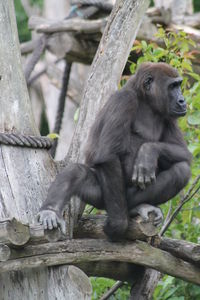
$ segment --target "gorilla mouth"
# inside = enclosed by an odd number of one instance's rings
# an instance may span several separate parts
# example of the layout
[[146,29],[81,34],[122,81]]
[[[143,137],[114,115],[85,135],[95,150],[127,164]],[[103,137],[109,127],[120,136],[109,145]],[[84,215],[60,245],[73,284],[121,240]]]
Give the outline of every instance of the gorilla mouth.
[[181,116],[185,116],[187,112],[187,110],[183,110],[179,111],[174,110],[173,113],[174,115]]

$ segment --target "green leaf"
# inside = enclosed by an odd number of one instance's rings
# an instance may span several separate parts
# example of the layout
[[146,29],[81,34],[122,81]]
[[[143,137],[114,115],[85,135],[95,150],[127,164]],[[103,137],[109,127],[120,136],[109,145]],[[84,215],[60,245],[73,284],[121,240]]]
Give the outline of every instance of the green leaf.
[[188,74],[193,78],[198,81],[200,81],[200,75],[193,72]]
[[186,61],[183,61],[182,63],[182,67],[187,70],[191,72],[193,71],[190,63]]
[[59,138],[59,135],[56,133],[51,133],[47,135],[48,138],[53,139]]
[[143,50],[146,50],[147,49],[147,45],[146,41],[142,40],[141,43]]
[[139,45],[133,46],[131,50],[134,51],[141,50],[142,48],[141,44]]
[[188,116],[188,123],[191,125],[200,125],[200,111],[196,111],[198,112],[195,112],[192,114]]
[[130,65],[130,70],[131,74],[134,74],[136,69],[136,65],[137,64],[133,63]]

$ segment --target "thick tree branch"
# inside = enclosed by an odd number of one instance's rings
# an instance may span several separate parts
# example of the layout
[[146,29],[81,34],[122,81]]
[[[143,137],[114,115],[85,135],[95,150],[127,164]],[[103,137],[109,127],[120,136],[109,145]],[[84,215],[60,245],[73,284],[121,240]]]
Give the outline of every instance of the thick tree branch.
[[63,242],[49,243],[38,245],[31,245],[24,247],[24,249],[17,250],[11,249],[11,256],[10,260],[0,263],[0,273],[4,272],[36,268],[44,266],[52,266],[66,264],[78,264],[84,261],[89,263],[102,261],[107,262],[113,261],[138,264],[147,267],[153,268],[162,272],[196,284],[200,284],[200,268],[193,265],[162,250],[155,248],[144,242],[140,241],[133,242],[113,243],[100,239],[96,240],[92,239],[79,239],[75,240],[68,240]]

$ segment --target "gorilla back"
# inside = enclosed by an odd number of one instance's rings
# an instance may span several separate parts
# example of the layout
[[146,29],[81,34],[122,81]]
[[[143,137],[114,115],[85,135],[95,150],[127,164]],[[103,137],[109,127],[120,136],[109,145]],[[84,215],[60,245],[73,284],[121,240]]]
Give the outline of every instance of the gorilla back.
[[[186,104],[181,91],[181,85],[182,79],[176,70],[164,63],[145,63],[140,66],[135,75],[131,77],[124,87],[111,96],[99,114],[91,129],[87,146],[84,164],[73,164],[59,173],[50,188],[46,200],[39,213],[38,218],[45,228],[51,229],[58,226],[65,232],[65,224],[62,217],[63,211],[65,206],[73,195],[80,197],[82,201],[107,211],[107,221],[104,227],[105,233],[113,240],[122,238],[128,227],[129,215],[136,211],[142,215],[146,215],[152,208],[171,199],[186,185],[190,177],[190,165],[191,157],[177,124],[177,118],[186,115]],[[156,207],[157,220],[161,218],[161,214]]]

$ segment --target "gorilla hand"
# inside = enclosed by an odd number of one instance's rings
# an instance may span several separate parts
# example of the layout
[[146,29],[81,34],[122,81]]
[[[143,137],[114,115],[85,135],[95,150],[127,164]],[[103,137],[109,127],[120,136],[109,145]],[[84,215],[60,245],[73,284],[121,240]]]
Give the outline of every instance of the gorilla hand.
[[146,186],[147,186],[152,183],[155,182],[156,178],[155,173],[156,173],[157,161],[157,156],[153,148],[151,143],[144,143],[139,149],[135,165],[134,166],[132,178],[132,182],[139,186],[142,190],[146,188]]
[[66,234],[66,224],[63,218],[58,216],[55,211],[49,210],[42,210],[38,213],[37,218],[38,222],[43,226],[45,230],[47,229],[52,230],[52,229],[60,227],[62,233],[65,234]]
[[155,217],[153,223],[155,226],[159,226],[162,223],[163,219],[163,214],[160,208],[147,204],[141,204],[132,209],[129,214],[130,214],[131,217],[133,217],[137,215],[140,215],[145,222],[148,222],[149,220],[149,213],[154,213],[155,215]]

